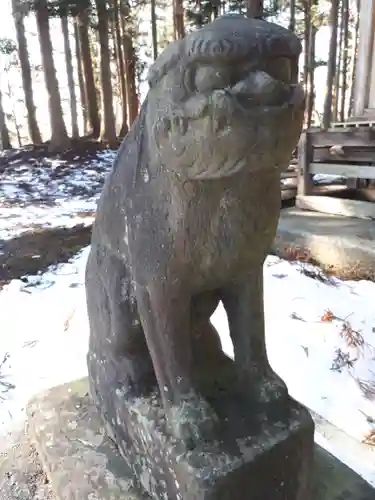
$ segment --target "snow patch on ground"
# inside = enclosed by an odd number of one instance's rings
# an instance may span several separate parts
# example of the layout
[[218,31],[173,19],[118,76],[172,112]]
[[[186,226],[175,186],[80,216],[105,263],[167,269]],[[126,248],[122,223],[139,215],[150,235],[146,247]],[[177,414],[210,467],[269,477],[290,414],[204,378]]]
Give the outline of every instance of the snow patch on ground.
[[[366,381],[370,387],[375,382],[374,367],[375,345],[375,311],[373,307],[375,284],[367,281],[345,282],[335,278],[326,278],[318,269],[306,264],[288,262],[270,255],[264,264],[266,333],[267,349],[271,364],[287,383],[290,394],[336,426],[344,436],[350,436],[364,457],[374,457],[374,448],[360,442],[375,430],[375,404],[372,393],[365,390],[358,381]],[[5,359],[0,371],[0,428],[3,435],[24,422],[26,402],[39,391],[86,375],[86,356],[88,341],[88,328],[84,288],[84,270],[89,248],[85,248],[76,258],[39,276],[30,276],[22,280],[14,280],[0,292],[0,330],[2,334],[0,341],[0,360]],[[211,319],[221,335],[224,350],[229,356],[233,354],[224,308],[220,304]],[[344,456],[344,461],[375,486],[374,460],[369,463],[368,458],[352,460]],[[338,441],[332,434],[327,437],[317,430],[317,440],[336,455],[343,456],[345,450],[337,451]],[[352,338],[364,340],[358,345],[351,345]],[[339,350],[342,354],[338,360]]]
[[95,159],[90,159],[90,164],[79,164],[79,156],[73,165],[63,160],[45,158],[41,161],[11,166],[1,175],[0,192],[0,239],[6,240],[18,236],[32,228],[49,227],[71,227],[77,223],[90,224],[93,219],[92,214],[96,208],[96,203],[101,191],[106,176],[110,170],[117,152],[109,149],[98,152]]

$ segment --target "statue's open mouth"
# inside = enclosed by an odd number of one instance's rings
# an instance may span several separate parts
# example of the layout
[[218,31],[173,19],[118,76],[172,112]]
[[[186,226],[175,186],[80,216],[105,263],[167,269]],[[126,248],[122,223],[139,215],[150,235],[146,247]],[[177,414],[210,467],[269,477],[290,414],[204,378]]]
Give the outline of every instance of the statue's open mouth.
[[261,66],[254,64],[241,64],[233,68],[203,65],[186,70],[185,84],[190,96],[185,103],[185,112],[190,119],[197,119],[207,115],[208,110],[219,119],[221,115],[228,119],[239,110],[249,113],[258,111],[261,106],[266,111],[276,111],[281,108],[301,108],[304,104],[304,93],[302,87],[296,83],[297,78],[293,71],[293,60],[286,57],[279,57],[268,61]]

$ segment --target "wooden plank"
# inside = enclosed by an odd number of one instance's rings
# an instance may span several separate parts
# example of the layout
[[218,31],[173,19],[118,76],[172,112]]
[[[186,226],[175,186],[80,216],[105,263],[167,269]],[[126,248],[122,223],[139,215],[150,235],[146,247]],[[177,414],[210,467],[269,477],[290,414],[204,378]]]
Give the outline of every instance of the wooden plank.
[[341,163],[316,163],[312,162],[309,166],[309,170],[311,174],[321,174],[336,175],[346,177],[370,179],[375,179],[375,166],[366,166],[352,165]]
[[296,207],[303,210],[307,210],[334,215],[339,215],[349,217],[354,217],[354,218],[375,220],[375,203],[362,201],[337,198],[329,196],[305,196],[297,195],[296,200]]
[[322,130],[309,130],[308,133],[311,143],[315,147],[322,147],[340,145],[348,147],[349,146],[374,146],[375,142],[375,128],[365,127],[355,127],[357,128],[332,129],[324,131]]
[[290,171],[282,172],[281,175],[281,179],[296,178],[297,178],[297,172],[293,170],[294,171]]
[[366,127],[373,127],[375,126],[375,122],[370,120],[357,120],[353,119],[353,120],[345,122],[335,122],[331,124],[332,129],[343,128]]
[[347,146],[344,147],[339,145],[331,147],[329,146],[314,148],[312,162],[350,162],[359,163],[364,162],[368,163],[372,162],[375,163],[375,144],[371,146],[355,147]]
[[309,168],[312,156],[312,148],[310,140],[311,134],[303,132],[300,138],[298,146],[298,165],[297,169],[298,177],[298,183],[297,192],[302,195],[306,195],[312,192],[313,188],[313,180]]
[[297,184],[289,183],[287,184],[281,184],[281,191],[284,191],[292,189],[296,190],[297,188]]

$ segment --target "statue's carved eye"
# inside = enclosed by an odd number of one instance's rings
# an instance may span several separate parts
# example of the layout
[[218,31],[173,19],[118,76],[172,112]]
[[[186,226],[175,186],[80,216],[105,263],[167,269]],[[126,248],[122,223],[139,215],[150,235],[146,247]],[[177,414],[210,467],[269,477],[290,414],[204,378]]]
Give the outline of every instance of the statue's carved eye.
[[187,68],[184,80],[186,88],[190,91],[204,93],[216,89],[222,89],[228,86],[230,82],[230,76],[227,69],[213,66],[202,65],[200,66]]
[[217,89],[222,89],[228,86],[230,82],[230,76],[227,68],[223,68],[212,66],[201,66],[196,70],[195,81],[195,86],[197,91],[202,93],[210,90]]
[[268,74],[274,78],[278,80],[286,83],[290,83],[292,79],[292,63],[290,59],[286,57],[277,57],[267,62],[265,69]]

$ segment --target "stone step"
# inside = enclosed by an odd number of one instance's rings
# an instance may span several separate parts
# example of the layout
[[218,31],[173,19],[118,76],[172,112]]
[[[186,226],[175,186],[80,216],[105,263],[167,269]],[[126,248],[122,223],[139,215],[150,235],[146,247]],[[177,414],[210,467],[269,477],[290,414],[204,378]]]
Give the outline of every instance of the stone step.
[[273,243],[272,253],[288,259],[301,259],[305,257],[317,263],[322,269],[350,279],[373,279],[375,275],[375,221],[352,218],[309,211],[296,208],[289,208],[281,211],[276,237]]
[[[98,415],[88,396],[88,384],[86,378],[54,388],[35,397],[30,403],[27,408],[30,438],[34,442],[53,489],[59,500],[145,500],[149,497],[137,491],[130,473],[126,468],[125,463],[113,443],[106,435]],[[375,490],[358,475],[316,444],[313,477],[313,500],[374,500]]]

